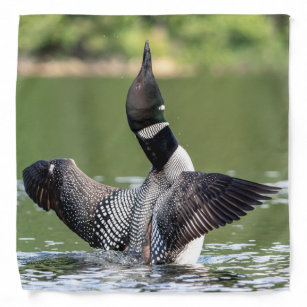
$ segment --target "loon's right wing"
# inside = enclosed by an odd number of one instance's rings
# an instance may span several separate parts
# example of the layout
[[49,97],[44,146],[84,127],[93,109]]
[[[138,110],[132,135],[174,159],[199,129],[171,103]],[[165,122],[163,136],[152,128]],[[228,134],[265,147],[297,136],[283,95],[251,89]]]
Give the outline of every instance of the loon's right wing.
[[161,200],[157,204],[153,213],[153,225],[151,249],[151,263],[157,263],[172,262],[188,243],[216,228],[231,223],[235,220],[238,220],[240,216],[246,215],[246,211],[255,209],[251,206],[261,204],[261,200],[266,200],[271,198],[261,194],[270,194],[277,193],[280,188],[260,184],[216,173],[208,174],[197,172],[182,172],[173,186]]
[[61,220],[73,231],[89,243],[92,247],[117,250],[124,250],[127,246],[129,239],[129,227],[131,220],[132,208],[137,190],[135,189],[128,190],[111,187],[97,182],[86,175],[78,168],[73,160],[69,159],[56,159],[49,161],[38,161],[25,169],[23,175],[25,190],[31,199],[46,211],[53,209]]

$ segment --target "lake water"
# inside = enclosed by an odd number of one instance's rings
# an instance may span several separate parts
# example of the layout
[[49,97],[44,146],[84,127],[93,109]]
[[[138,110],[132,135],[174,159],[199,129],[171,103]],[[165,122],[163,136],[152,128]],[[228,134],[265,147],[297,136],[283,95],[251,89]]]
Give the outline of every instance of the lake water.
[[19,78],[17,84],[17,187],[18,191],[17,210],[17,256],[23,289],[71,291],[195,292],[218,291],[252,291],[270,289],[283,289],[289,287],[289,245],[287,164],[288,134],[288,97],[286,76],[276,75],[232,76],[169,79],[158,80],[166,106],[166,117],[180,144],[187,149],[197,170],[207,172],[217,172],[282,187],[282,191],[271,200],[258,207],[237,222],[213,231],[207,235],[198,264],[193,266],[174,265],[160,266],[146,266],[135,264],[123,253],[95,251],[68,229],[57,217],[55,213],[43,211],[26,196],[21,178],[22,170],[36,160],[69,157],[74,159],[79,167],[92,178],[104,183],[120,187],[132,187],[140,184],[148,172],[150,165],[128,127],[125,112],[125,97],[132,80],[128,78],[111,79],[93,78],[65,78],[59,79]]

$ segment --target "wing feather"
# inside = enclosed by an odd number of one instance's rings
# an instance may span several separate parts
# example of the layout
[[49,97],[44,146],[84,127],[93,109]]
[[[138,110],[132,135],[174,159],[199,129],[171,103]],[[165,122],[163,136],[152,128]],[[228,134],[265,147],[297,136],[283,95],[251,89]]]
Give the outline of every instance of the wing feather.
[[40,160],[28,167],[23,171],[23,175],[25,190],[31,199],[42,208],[47,211],[51,209],[55,211],[58,216],[70,229],[76,233],[86,241],[93,247],[108,249],[122,250],[126,247],[129,237],[129,228],[133,203],[136,194],[135,190],[127,190],[114,188],[97,182],[87,176],[78,168],[73,160],[69,159],[55,159],[50,161]]
[[245,215],[247,211],[253,210],[255,205],[260,205],[262,201],[272,199],[262,194],[273,194],[279,191],[278,187],[269,186],[253,182],[216,173],[208,174],[197,172],[182,172],[173,186],[167,193],[165,197],[160,200],[154,210],[153,217],[156,226],[162,240],[166,246],[167,252],[164,261],[173,260],[175,254],[183,250],[186,244],[216,228],[229,224]]

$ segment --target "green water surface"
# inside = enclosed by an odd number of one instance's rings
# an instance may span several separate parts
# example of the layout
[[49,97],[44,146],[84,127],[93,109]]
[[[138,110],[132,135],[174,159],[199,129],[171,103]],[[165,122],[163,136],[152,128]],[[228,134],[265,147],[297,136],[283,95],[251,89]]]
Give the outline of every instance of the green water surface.
[[[226,75],[218,77],[206,76],[188,78],[162,79],[158,81],[166,106],[165,116],[179,142],[190,154],[196,170],[207,172],[220,172],[249,180],[280,185],[284,188],[281,194],[270,202],[249,213],[239,221],[211,232],[207,235],[202,255],[229,255],[227,248],[211,250],[218,244],[230,244],[231,248],[236,244],[252,244],[252,250],[257,253],[267,249],[274,255],[281,252],[275,245],[289,246],[288,206],[287,197],[288,124],[288,94],[287,76],[267,74],[242,76]],[[22,170],[37,160],[59,158],[73,158],[77,164],[86,174],[106,184],[123,187],[128,187],[141,182],[150,169],[150,165],[128,125],[125,110],[125,100],[128,89],[133,80],[129,78],[19,78],[17,82],[16,114],[17,118],[17,172],[18,186],[17,219],[17,251],[26,257],[27,253],[40,252],[70,252],[75,251],[90,252],[94,251],[59,220],[54,212],[46,212],[39,208],[24,194],[22,180]],[[288,252],[283,251],[287,268],[289,263]],[[210,247],[206,251],[206,243]]]

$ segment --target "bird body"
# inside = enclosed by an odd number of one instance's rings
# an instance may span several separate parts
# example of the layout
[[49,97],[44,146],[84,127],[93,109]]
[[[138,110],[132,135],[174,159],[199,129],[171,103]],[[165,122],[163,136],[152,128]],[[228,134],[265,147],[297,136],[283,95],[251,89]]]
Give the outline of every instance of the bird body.
[[45,210],[53,209],[61,220],[73,231],[96,249],[125,251],[145,264],[179,263],[184,264],[196,263],[202,248],[205,234],[214,229],[237,220],[256,205],[271,198],[263,195],[277,193],[279,188],[260,184],[216,173],[208,174],[196,171],[188,154],[178,143],[164,117],[164,102],[152,71],[150,49],[146,40],[141,70],[128,91],[126,109],[129,126],[135,135],[146,156],[153,165],[144,183],[140,187],[132,189],[121,189],[108,186],[97,182],[85,175],[76,165],[72,159],[56,159],[49,161],[38,161],[25,169],[23,173],[25,189],[32,200]]

